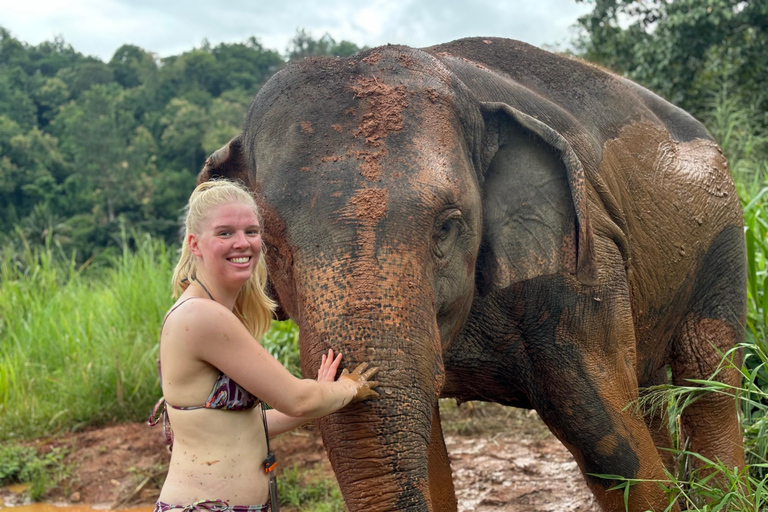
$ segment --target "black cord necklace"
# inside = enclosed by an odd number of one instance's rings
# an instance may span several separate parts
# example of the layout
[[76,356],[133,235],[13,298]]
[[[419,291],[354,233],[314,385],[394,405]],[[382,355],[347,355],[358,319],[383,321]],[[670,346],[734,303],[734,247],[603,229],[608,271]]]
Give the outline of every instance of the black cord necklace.
[[195,281],[196,283],[200,285],[207,294],[212,301],[216,302],[216,301],[208,290],[204,284],[195,277],[191,277],[191,280]]

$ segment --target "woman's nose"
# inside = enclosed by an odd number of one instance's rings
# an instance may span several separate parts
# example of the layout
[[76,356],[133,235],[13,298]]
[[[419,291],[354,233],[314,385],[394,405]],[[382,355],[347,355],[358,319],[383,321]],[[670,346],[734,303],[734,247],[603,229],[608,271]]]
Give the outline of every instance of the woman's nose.
[[245,235],[243,232],[239,232],[235,234],[234,241],[234,246],[238,248],[242,248],[247,247],[248,243]]

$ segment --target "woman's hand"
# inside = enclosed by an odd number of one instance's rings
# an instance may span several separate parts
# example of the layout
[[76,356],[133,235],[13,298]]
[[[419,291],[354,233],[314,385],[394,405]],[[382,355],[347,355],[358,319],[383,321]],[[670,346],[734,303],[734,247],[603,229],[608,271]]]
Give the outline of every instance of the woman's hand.
[[[368,363],[361,363],[351,374],[345,368],[338,379],[345,378],[354,382],[357,388],[357,392],[351,401],[356,402],[370,398],[379,397],[378,393],[372,389],[378,386],[380,382],[368,380],[377,373],[378,368],[372,368],[368,369]],[[322,356],[317,379],[318,382],[335,382],[335,378],[342,356],[340,353],[334,357],[334,351],[330,348],[328,354]]]
[[343,371],[339,379],[343,378],[351,380],[358,386],[357,392],[352,401],[355,402],[361,401],[370,398],[379,397],[378,393],[372,389],[379,385],[379,381],[369,381],[370,378],[377,373],[378,368],[371,368],[366,370],[368,363],[361,363],[350,374],[345,368]]
[[328,355],[323,355],[321,359],[321,364],[318,373],[317,382],[335,382],[335,377],[343,354],[339,353],[334,359],[334,354],[333,349],[329,349]]

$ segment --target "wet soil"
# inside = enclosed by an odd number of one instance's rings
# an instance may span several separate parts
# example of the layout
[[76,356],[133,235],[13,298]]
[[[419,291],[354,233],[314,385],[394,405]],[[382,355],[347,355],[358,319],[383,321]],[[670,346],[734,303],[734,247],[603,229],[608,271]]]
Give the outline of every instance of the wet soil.
[[[595,512],[599,510],[586,486],[570,453],[549,432],[535,413],[485,404],[463,404],[460,408],[453,405],[441,406],[446,442],[451,461],[459,511],[486,512],[551,512]],[[151,507],[157,497],[169,458],[160,428],[152,429],[141,422],[104,427],[34,442],[42,452],[59,446],[69,452],[64,462],[70,468],[70,476],[44,497],[47,503],[92,505],[101,508]],[[319,435],[312,425],[276,438],[272,445],[283,467],[299,466],[333,475]],[[24,504],[25,496],[22,487],[2,488],[0,507]]]

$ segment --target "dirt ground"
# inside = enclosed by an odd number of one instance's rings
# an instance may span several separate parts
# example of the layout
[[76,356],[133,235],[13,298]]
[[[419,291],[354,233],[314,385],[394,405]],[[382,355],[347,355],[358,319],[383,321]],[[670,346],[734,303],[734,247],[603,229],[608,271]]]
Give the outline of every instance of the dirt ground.
[[[446,443],[450,457],[460,511],[493,512],[599,512],[570,454],[549,432],[535,413],[483,404],[480,408],[465,404],[460,408],[453,406],[442,412]],[[35,442],[44,451],[58,445],[69,451],[64,463],[73,468],[71,476],[46,496],[46,501],[54,503],[87,504],[113,508],[151,506],[157,497],[169,458],[160,428],[151,428],[142,423],[130,423],[96,429]],[[317,431],[311,425],[275,439],[273,448],[284,467],[296,464],[309,468],[319,467],[331,474],[330,466]],[[1,493],[6,506],[21,504],[25,495],[16,488],[4,488]]]

